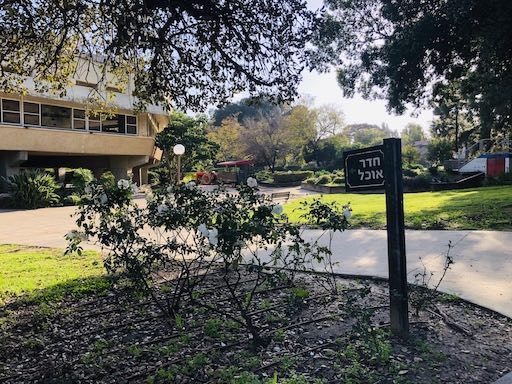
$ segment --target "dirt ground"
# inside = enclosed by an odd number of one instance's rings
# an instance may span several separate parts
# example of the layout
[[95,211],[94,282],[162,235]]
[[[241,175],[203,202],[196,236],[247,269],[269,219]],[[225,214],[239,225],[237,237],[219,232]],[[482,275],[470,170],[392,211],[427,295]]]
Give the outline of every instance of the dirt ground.
[[[337,279],[338,293],[334,294],[322,288],[320,276],[303,275],[294,286],[269,286],[258,291],[252,314],[268,344],[256,347],[243,326],[229,319],[229,309],[222,313],[225,292],[216,289],[218,282],[213,274],[203,295],[209,302],[217,303],[218,314],[197,306],[185,306],[181,316],[168,323],[150,299],[128,295],[128,290],[119,287],[97,297],[89,296],[52,303],[25,304],[11,303],[0,309],[0,383],[237,383],[241,384],[264,383],[276,378],[283,383],[490,383],[512,370],[512,320],[472,305],[451,296],[437,295],[428,310],[421,311],[418,317],[410,313],[411,331],[407,341],[389,335],[388,293],[387,283]],[[245,277],[249,282],[252,275],[248,272]]]

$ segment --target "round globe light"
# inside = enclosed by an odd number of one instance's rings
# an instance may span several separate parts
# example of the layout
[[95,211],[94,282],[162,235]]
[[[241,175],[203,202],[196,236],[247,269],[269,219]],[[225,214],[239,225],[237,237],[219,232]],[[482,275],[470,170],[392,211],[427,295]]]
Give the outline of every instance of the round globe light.
[[173,148],[173,153],[178,156],[180,156],[184,154],[185,152],[185,147],[181,144],[176,144]]

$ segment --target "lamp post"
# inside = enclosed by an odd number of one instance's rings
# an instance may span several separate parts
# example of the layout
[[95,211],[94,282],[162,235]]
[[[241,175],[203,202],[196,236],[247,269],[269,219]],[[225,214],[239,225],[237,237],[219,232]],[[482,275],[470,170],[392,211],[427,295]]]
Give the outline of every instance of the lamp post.
[[180,176],[181,170],[181,157],[185,152],[185,147],[181,144],[176,144],[173,148],[173,152],[174,154],[177,158],[177,184],[179,184],[181,179],[181,174]]

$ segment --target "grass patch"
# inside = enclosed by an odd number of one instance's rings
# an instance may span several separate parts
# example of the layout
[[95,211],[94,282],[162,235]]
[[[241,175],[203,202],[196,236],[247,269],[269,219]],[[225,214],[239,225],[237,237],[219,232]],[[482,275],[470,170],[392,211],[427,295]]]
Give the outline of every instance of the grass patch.
[[[433,192],[409,193],[404,194],[405,224],[408,229],[482,229],[507,230],[512,229],[512,186],[501,186],[471,189]],[[327,202],[336,201],[344,204],[350,201],[353,211],[351,222],[353,228],[361,228],[384,229],[386,220],[385,213],[385,194],[332,194],[321,196],[322,200]],[[301,222],[301,213],[298,209],[301,201],[314,199],[309,197],[304,199],[295,200],[285,205],[285,212],[292,222]]]
[[9,298],[22,296],[24,301],[39,302],[43,300],[59,300],[66,294],[77,295],[101,291],[107,288],[109,284],[105,276],[105,272],[101,257],[98,252],[88,251],[83,252],[82,256],[62,256],[62,250],[55,249],[31,247],[16,245],[0,245],[0,288],[0,304],[4,304]]

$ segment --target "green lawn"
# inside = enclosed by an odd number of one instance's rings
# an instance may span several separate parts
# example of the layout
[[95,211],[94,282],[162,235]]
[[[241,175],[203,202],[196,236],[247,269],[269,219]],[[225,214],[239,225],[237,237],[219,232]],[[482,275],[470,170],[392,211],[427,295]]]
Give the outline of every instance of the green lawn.
[[[472,189],[435,192],[409,193],[404,195],[405,222],[407,228],[416,229],[481,229],[512,230],[512,186],[503,186]],[[385,196],[381,194],[335,194],[331,195],[323,195],[322,199],[327,202],[335,201],[344,204],[350,202],[353,210],[353,215],[350,221],[353,228],[366,228],[381,229],[385,227]],[[301,222],[299,209],[300,201],[312,199],[311,197],[292,201],[285,205],[285,212],[293,222]]]
[[33,300],[37,301],[48,300],[58,300],[66,294],[80,294],[100,290],[106,288],[108,283],[104,276],[105,272],[101,258],[97,252],[85,251],[82,256],[62,256],[62,250],[14,245],[0,245],[0,305],[11,297],[23,295],[25,300]]

